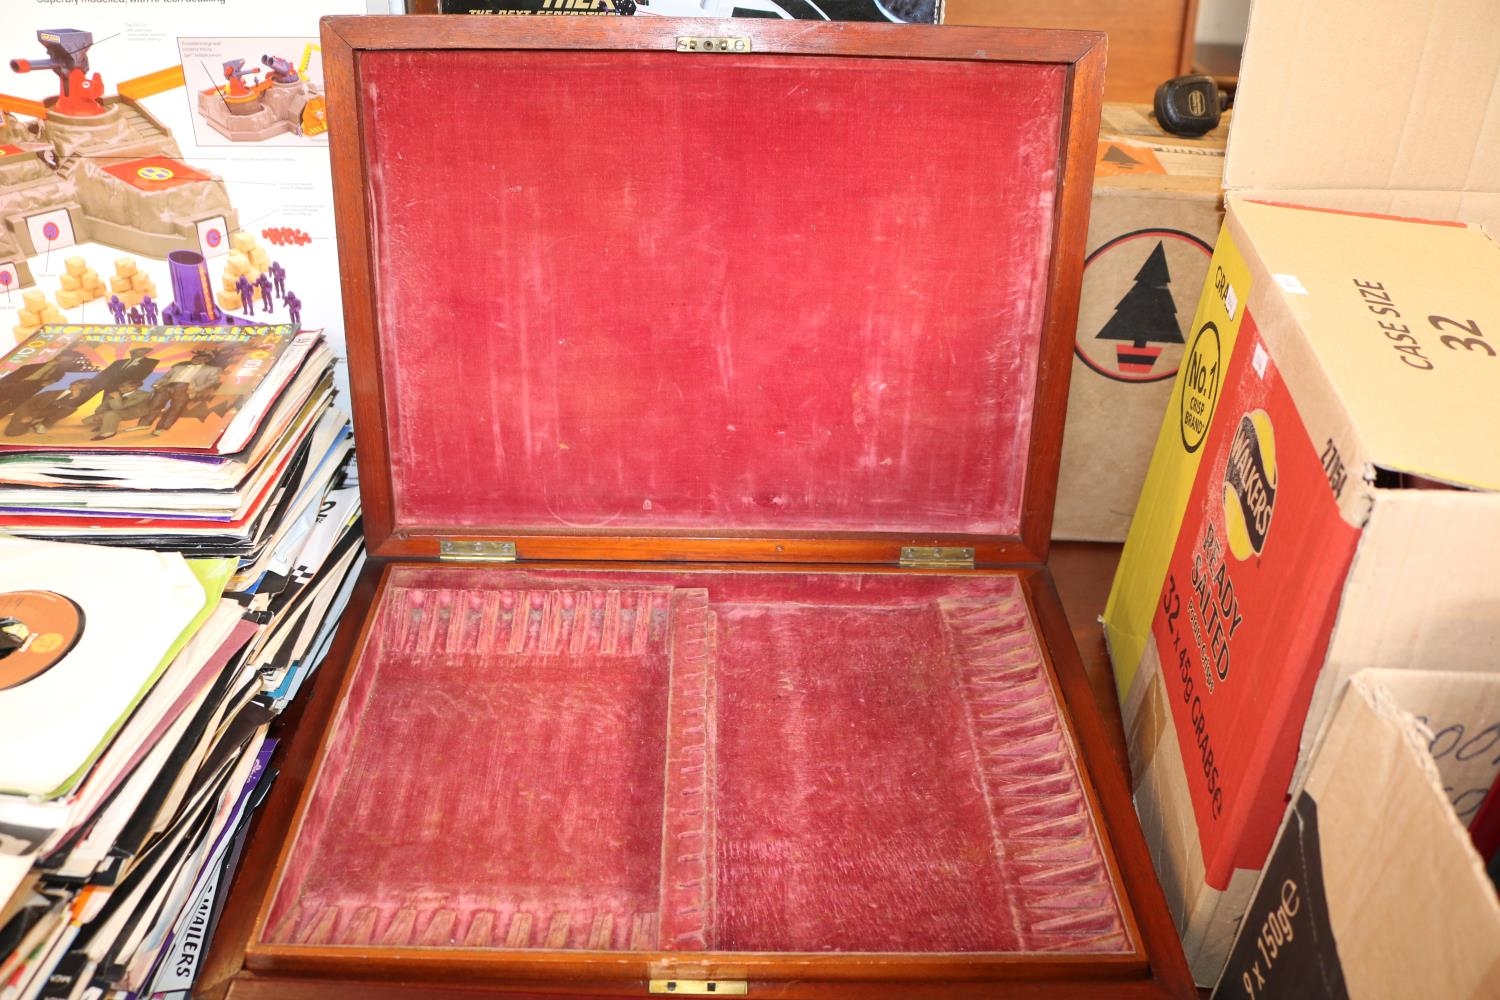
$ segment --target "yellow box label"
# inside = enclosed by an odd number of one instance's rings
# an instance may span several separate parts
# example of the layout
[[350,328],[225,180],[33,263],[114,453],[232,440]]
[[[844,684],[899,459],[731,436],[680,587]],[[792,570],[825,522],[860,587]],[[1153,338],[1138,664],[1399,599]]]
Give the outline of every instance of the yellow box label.
[[1226,365],[1232,355],[1250,291],[1250,271],[1226,229],[1221,230],[1173,390],[1105,610],[1104,620],[1121,703],[1125,705],[1147,642],[1165,574],[1201,459],[1203,444],[1215,417]]

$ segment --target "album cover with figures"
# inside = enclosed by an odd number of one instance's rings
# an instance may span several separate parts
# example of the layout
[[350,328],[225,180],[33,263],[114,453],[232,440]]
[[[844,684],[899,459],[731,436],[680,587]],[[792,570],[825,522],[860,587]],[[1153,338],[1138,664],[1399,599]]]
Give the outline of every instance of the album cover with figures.
[[239,447],[319,336],[290,325],[203,326],[126,326],[77,324],[45,326],[0,359],[0,450],[104,449],[113,450],[222,452]]

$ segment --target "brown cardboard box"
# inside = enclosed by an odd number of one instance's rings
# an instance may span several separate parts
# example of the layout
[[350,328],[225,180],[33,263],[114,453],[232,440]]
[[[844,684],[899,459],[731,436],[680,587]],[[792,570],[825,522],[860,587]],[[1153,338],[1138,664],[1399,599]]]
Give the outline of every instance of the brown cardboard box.
[[[1104,618],[1130,744],[1136,803],[1194,973],[1203,985],[1215,981],[1276,832],[1291,787],[1343,682],[1356,668],[1404,666],[1424,671],[1491,672],[1499,654],[1500,455],[1490,442],[1500,411],[1500,249],[1482,226],[1500,224],[1500,132],[1482,127],[1500,89],[1500,7],[1473,0],[1428,7],[1360,4],[1350,0],[1265,0],[1254,8],[1226,167],[1226,220]],[[1311,94],[1349,95],[1333,118]]]
[[1164,133],[1144,105],[1106,104],[1102,122],[1053,533],[1057,538],[1119,542],[1125,538],[1182,351],[1184,332],[1200,292],[1222,215],[1220,185],[1228,123],[1194,140]]
[[[1214,996],[1218,1000],[1252,1000],[1276,996],[1374,998],[1397,995],[1480,999],[1500,995],[1500,902],[1466,830],[1450,805],[1450,777],[1429,751],[1446,743],[1442,736],[1410,714],[1399,672],[1361,671],[1346,686],[1294,798]],[[1470,718],[1500,718],[1500,675],[1486,674],[1460,677],[1450,691],[1463,693]],[[1484,765],[1493,772],[1492,753],[1484,753]]]

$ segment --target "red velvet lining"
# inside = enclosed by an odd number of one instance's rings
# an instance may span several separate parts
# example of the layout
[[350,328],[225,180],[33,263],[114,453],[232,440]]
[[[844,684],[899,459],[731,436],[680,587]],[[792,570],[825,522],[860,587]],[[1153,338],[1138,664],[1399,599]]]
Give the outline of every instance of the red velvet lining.
[[[1062,739],[1022,601],[1015,596],[999,601],[942,601],[903,607],[736,606],[723,611],[724,642],[737,652],[720,663],[718,947],[752,951],[978,951],[1109,950],[1126,944],[1107,878],[1077,786],[1062,779]],[[1053,888],[1083,894],[1059,909]],[[1040,772],[1051,780],[1028,786]]]
[[365,649],[272,913],[268,936],[279,943],[444,945],[649,950],[969,952],[1121,952],[1130,947],[1068,740],[1015,577],[679,572],[509,572],[469,568],[401,567],[378,607],[377,639]]
[[392,592],[381,612],[382,638],[366,657],[377,693],[362,699],[331,764],[349,776],[334,789],[316,850],[302,878],[300,907],[276,934],[298,941],[318,941],[338,927],[340,941],[448,944],[482,910],[502,939],[485,938],[481,946],[655,947],[658,908],[667,691],[673,627],[702,626],[707,604],[704,591],[571,591],[400,589]]
[[382,370],[398,527],[732,531],[896,531],[1006,534],[1018,531],[1053,221],[1064,69],[1060,66],[956,61],[614,52],[382,52],[360,56]]

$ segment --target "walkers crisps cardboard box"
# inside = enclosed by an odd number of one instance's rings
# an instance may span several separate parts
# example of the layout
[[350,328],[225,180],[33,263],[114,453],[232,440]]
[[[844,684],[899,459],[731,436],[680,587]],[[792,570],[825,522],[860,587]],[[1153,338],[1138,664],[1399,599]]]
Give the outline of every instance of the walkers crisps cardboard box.
[[[1252,1000],[1291,996],[1337,1000],[1410,996],[1482,999],[1500,995],[1500,900],[1453,804],[1451,776],[1443,767],[1475,739],[1493,744],[1483,731],[1450,740],[1421,720],[1420,709],[1406,701],[1397,671],[1360,671],[1347,684],[1317,744],[1308,773],[1298,787],[1214,995],[1215,1000]],[[1500,674],[1459,677],[1453,687],[1493,713],[1500,704]],[[1493,772],[1493,747],[1471,757]]]
[[1500,7],[1483,0],[1369,4],[1343,0],[1260,0],[1252,13],[1226,166],[1226,217],[1104,618],[1130,744],[1136,804],[1195,976],[1205,986],[1216,979],[1282,816],[1299,760],[1349,672],[1363,666],[1485,672],[1500,665],[1500,447],[1500,248],[1490,236],[1500,229]]
[[1185,339],[1222,219],[1221,182],[1228,123],[1197,139],[1164,133],[1145,105],[1106,104],[1103,110],[1053,529],[1054,538],[1119,542],[1125,539],[1185,344]]

